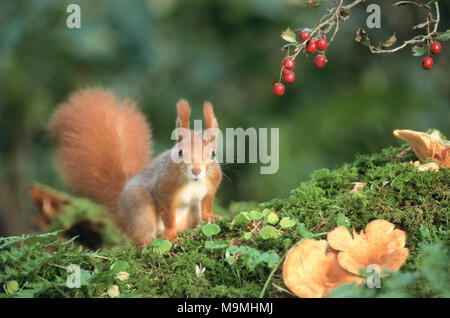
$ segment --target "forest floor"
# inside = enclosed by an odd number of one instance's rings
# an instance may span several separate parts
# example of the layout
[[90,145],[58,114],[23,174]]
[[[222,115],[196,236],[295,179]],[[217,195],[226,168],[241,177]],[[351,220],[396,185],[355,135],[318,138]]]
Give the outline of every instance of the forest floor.
[[[183,231],[176,246],[165,240],[155,240],[152,245],[138,249],[124,238],[110,222],[104,210],[88,201],[67,196],[70,203],[63,206],[61,214],[55,216],[48,222],[45,233],[25,236],[0,238],[0,297],[283,297],[294,297],[283,281],[282,268],[284,257],[290,248],[303,239],[326,239],[328,232],[341,225],[359,232],[373,219],[383,219],[393,223],[398,228],[406,232],[406,246],[409,250],[408,258],[399,271],[382,278],[381,288],[370,288],[351,284],[343,285],[331,293],[331,297],[450,297],[449,254],[450,238],[449,219],[450,169],[421,172],[413,164],[417,159],[413,151],[405,144],[399,147],[390,147],[371,155],[357,155],[354,161],[334,170],[321,169],[313,173],[310,180],[300,183],[299,187],[292,190],[288,198],[278,198],[259,204],[236,203],[228,209],[229,217],[224,217],[214,225],[201,224],[198,228]],[[365,183],[364,187],[354,191],[355,183]]]

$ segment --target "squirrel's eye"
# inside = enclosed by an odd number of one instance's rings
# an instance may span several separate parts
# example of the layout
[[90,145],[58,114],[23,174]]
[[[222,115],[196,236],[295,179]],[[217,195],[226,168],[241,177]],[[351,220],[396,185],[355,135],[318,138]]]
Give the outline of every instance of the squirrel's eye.
[[181,149],[179,152],[179,157],[183,157],[183,152]]
[[216,155],[215,152],[216,151],[212,151],[211,155],[211,159],[214,159]]

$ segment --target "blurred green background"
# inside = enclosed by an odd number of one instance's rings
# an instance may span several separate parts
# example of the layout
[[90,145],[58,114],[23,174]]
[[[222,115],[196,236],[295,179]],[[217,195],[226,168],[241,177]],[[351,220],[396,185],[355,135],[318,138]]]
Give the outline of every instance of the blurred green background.
[[[0,235],[15,235],[32,230],[31,216],[33,209],[28,193],[29,185],[35,180],[64,191],[68,190],[57,169],[51,143],[46,134],[45,128],[53,110],[73,91],[91,86],[101,86],[115,91],[119,96],[135,99],[152,124],[155,155],[171,146],[170,134],[175,122],[175,103],[181,97],[187,98],[193,108],[193,118],[200,118],[203,100],[213,101],[220,127],[278,127],[280,131],[280,168],[276,175],[260,175],[260,164],[231,164],[222,166],[226,175],[217,196],[217,203],[226,208],[232,201],[265,201],[278,196],[284,197],[313,171],[319,168],[333,168],[351,160],[355,154],[376,152],[385,146],[401,144],[391,133],[396,127],[423,131],[433,126],[449,137],[449,46],[444,43],[442,53],[435,58],[435,67],[429,71],[423,71],[420,58],[411,56],[409,48],[392,55],[371,55],[367,48],[354,41],[356,28],[365,26],[366,8],[369,3],[378,3],[381,7],[381,29],[366,30],[375,42],[386,40],[394,31],[400,41],[412,37],[411,26],[424,21],[424,13],[416,8],[391,6],[392,1],[369,1],[352,10],[350,19],[343,23],[334,41],[327,51],[328,64],[322,70],[313,66],[313,57],[300,56],[296,61],[296,83],[289,84],[283,97],[274,96],[272,86],[277,80],[284,53],[279,50],[285,43],[279,36],[285,27],[298,28],[313,26],[324,13],[326,6],[317,9],[306,6],[305,0],[215,0],[79,1],[45,0],[13,1],[1,0],[0,5]],[[81,29],[67,29],[66,24],[66,8],[71,2],[81,5]],[[441,32],[449,28],[449,3],[441,3]]]

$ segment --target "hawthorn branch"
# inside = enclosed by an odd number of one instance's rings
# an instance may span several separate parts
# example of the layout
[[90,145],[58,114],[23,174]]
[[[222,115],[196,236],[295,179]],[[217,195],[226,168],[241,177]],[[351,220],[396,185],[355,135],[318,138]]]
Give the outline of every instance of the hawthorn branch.
[[[418,4],[418,6],[426,8],[427,12],[427,19],[426,23],[427,27],[427,35],[419,35],[409,40],[404,41],[401,45],[395,48],[391,49],[381,49],[372,47],[371,45],[369,46],[371,53],[378,54],[388,53],[388,54],[396,52],[406,47],[406,46],[413,45],[422,44],[426,42],[430,45],[433,38],[437,33],[438,26],[440,21],[439,7],[438,2],[435,2],[436,19],[431,12],[431,7],[425,4]],[[432,33],[430,25],[434,22],[434,27]]]

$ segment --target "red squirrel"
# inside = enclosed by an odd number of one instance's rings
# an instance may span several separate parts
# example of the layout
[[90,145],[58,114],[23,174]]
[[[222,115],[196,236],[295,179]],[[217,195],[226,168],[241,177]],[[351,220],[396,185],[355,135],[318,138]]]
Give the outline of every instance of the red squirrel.
[[[203,220],[210,222],[217,216],[213,214],[212,207],[216,192],[222,177],[220,166],[215,157],[216,141],[214,131],[218,131],[218,125],[213,110],[213,106],[206,101],[203,108],[206,130],[200,131],[189,130],[190,108],[188,102],[182,99],[177,104],[176,128],[184,129],[188,134],[177,134],[177,139],[173,148],[150,160],[151,148],[150,142],[151,132],[148,123],[133,101],[119,99],[112,94],[101,89],[85,89],[72,94],[54,113],[49,125],[51,134],[58,140],[57,155],[60,168],[69,185],[76,193],[106,206],[111,213],[117,225],[138,245],[150,244],[155,237],[162,237],[176,243],[177,233],[187,228],[195,228]],[[173,154],[177,155],[179,160],[173,160]],[[205,134],[209,130],[213,130],[213,134]]]

